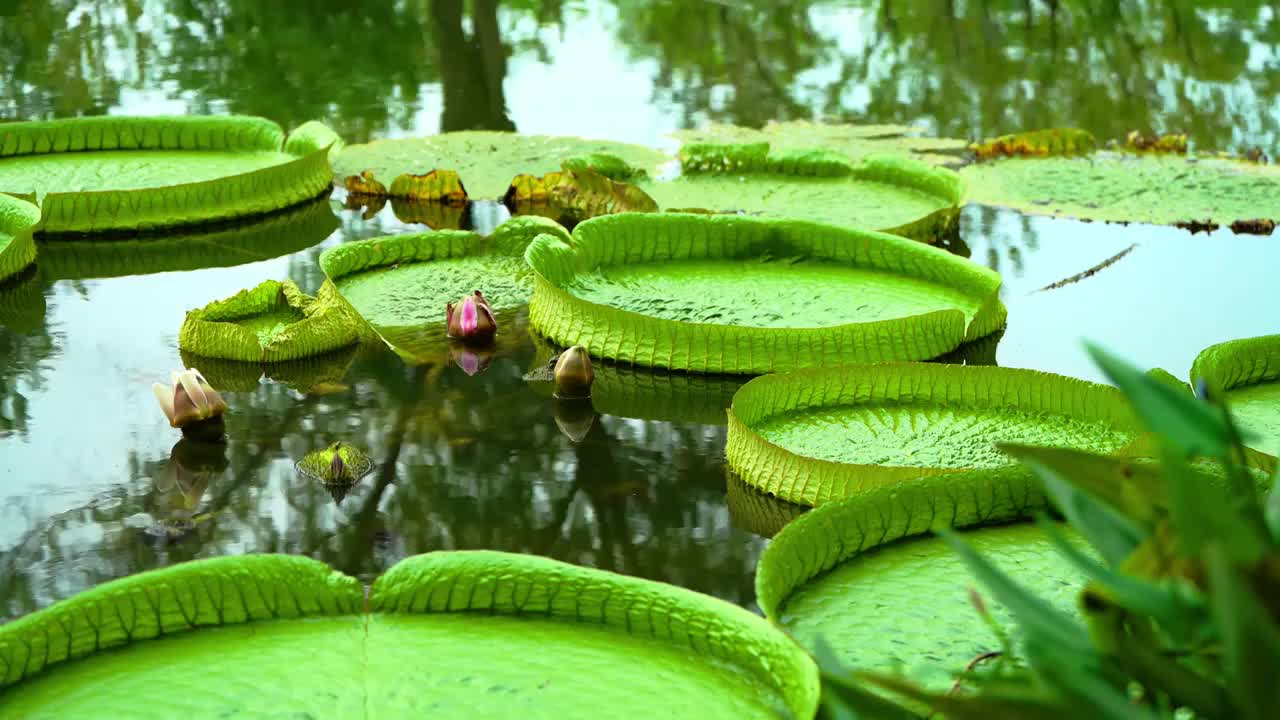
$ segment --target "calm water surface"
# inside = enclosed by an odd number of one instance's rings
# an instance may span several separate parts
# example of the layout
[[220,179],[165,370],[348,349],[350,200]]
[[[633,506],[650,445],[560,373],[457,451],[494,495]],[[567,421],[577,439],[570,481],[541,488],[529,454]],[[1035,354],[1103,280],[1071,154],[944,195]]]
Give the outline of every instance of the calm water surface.
[[[96,583],[191,558],[268,551],[306,554],[368,579],[406,555],[438,549],[485,548],[535,553],[680,584],[750,606],[754,563],[769,533],[796,510],[745,491],[725,477],[719,408],[737,383],[614,368],[608,375],[616,399],[591,417],[558,417],[545,392],[522,379],[546,354],[532,342],[504,353],[481,375],[469,377],[446,357],[416,367],[377,347],[255,376],[205,369],[227,393],[229,442],[221,455],[182,443],[157,408],[148,386],[184,364],[175,342],[185,311],[270,278],[290,278],[312,291],[324,280],[316,261],[322,249],[358,238],[423,229],[383,212],[370,219],[324,200],[267,223],[175,243],[130,246],[128,251],[43,246],[39,271],[0,289],[0,620],[29,612]],[[0,119],[20,119],[113,113],[244,113],[264,115],[289,126],[320,117],[352,142],[474,128],[582,135],[660,145],[672,130],[712,121],[751,124],[790,118],[912,123],[964,138],[1069,123],[1112,138],[1132,130],[1187,130],[1201,147],[1230,150],[1260,145],[1275,157],[1280,116],[1280,17],[1267,2],[1235,2],[1207,11],[1190,2],[994,2],[726,3],[417,1],[368,10],[346,1],[9,0],[0,7]],[[961,228],[969,255],[1003,273],[1010,325],[994,349],[995,362],[1097,379],[1078,342],[1088,336],[1145,365],[1159,365],[1184,376],[1197,350],[1220,340],[1280,331],[1278,238],[1031,218],[1010,211],[969,207]],[[340,502],[293,472],[296,459],[338,439],[367,448],[379,466]],[[1039,290],[1132,247],[1126,257],[1097,275],[1059,289]],[[583,429],[587,436],[576,444],[560,428]]]

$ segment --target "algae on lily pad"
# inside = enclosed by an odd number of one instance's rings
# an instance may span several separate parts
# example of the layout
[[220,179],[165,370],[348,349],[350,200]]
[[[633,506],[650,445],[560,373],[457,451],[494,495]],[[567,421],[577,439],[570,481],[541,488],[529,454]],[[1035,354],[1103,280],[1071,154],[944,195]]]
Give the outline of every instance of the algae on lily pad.
[[330,281],[322,285],[316,297],[307,296],[291,281],[269,280],[254,288],[188,312],[179,334],[179,347],[188,352],[206,357],[249,362],[274,362],[320,355],[358,343],[366,331],[364,322],[343,299]]
[[571,244],[547,234],[531,242],[525,258],[537,275],[529,319],[535,329],[561,346],[582,345],[594,356],[654,367],[716,373],[759,373],[862,361],[934,358],[1001,328],[1006,314],[998,298],[999,275],[944,251],[895,236],[798,221],[686,214],[621,214],[592,219],[575,227]]
[[33,233],[40,219],[39,208],[24,200],[0,193],[0,282],[17,274],[32,264],[36,260],[37,251],[33,238]]
[[384,183],[404,173],[424,173],[438,169],[455,171],[472,199],[500,199],[515,176],[522,173],[540,176],[560,169],[563,162],[572,158],[601,153],[619,158],[630,166],[652,173],[666,158],[661,152],[647,147],[611,141],[590,140],[576,137],[544,136],[488,131],[465,131],[418,138],[378,140],[367,144],[347,146],[334,162],[335,173],[339,179],[369,171]]
[[930,244],[942,244],[957,232],[959,208],[965,197],[964,184],[956,173],[901,156],[873,155],[854,163],[838,153],[816,149],[777,150],[763,143],[751,145],[689,145],[681,150],[683,173],[679,178],[642,180],[637,186],[652,197],[664,210],[690,209],[817,221],[848,227],[882,230]]
[[498,321],[498,343],[516,334],[514,314],[528,302],[533,287],[532,277],[524,263],[523,253],[530,240],[540,233],[568,239],[567,231],[551,220],[530,216],[508,219],[486,238],[472,232],[447,230],[383,237],[343,244],[326,250],[320,257],[320,266],[346,300],[398,353],[420,360],[447,350],[446,305],[476,290],[482,291]]
[[252,555],[198,561],[117,580],[0,627],[0,715],[38,720],[73,717],[277,717],[282,709],[319,720],[358,717],[468,718],[506,716],[516,711],[525,718],[623,717],[736,718],[812,717],[818,708],[818,673],[813,661],[786,635],[743,608],[681,588],[530,556],[479,551],[433,553],[405,559],[376,581],[366,596],[359,582],[311,559],[296,556]]
[[1026,472],[993,446],[997,441],[1057,446],[1107,453],[1123,450],[1140,431],[1122,395],[1114,388],[1042,372],[1009,368],[912,363],[884,363],[799,371],[756,378],[736,393],[730,413],[726,454],[730,465],[745,482],[785,500],[808,505],[818,505],[926,476],[973,472]]
[[1067,157],[1050,151],[1044,157],[1014,157],[975,163],[959,170],[968,183],[971,202],[1017,209],[1027,213],[1119,222],[1140,222],[1169,225],[1194,221],[1205,226],[1226,225],[1239,221],[1263,218],[1280,219],[1280,168],[1221,157],[1102,151]]
[[[940,539],[925,535],[937,527],[969,528],[961,535],[966,543],[1056,607],[1071,613],[1086,578],[1056,549],[1042,528],[1027,522],[1008,524],[1045,508],[1045,498],[1032,474],[1006,469],[994,474],[968,473],[906,481],[853,498],[821,506],[792,521],[772,540],[759,561],[756,578],[757,601],[766,614],[812,652],[821,637],[844,663],[869,671],[902,673],[934,690],[945,690],[976,656],[1005,649],[974,605],[970,594],[975,582],[960,557]],[[999,625],[1016,633],[1011,614],[988,596],[983,603]],[[1077,549],[1090,552],[1077,534],[1062,526],[1058,529]]]
[[1280,334],[1228,341],[1208,347],[1197,356],[1191,370],[1192,383],[1206,381],[1213,388],[1223,393],[1233,416],[1245,431],[1254,434],[1250,446],[1273,455],[1280,455]]
[[42,277],[50,280],[104,278],[240,265],[290,254],[319,244],[340,225],[326,199],[319,199],[266,216],[208,228],[183,228],[126,239],[88,239],[81,235],[42,235],[39,266]]
[[31,198],[42,210],[42,232],[90,232],[152,229],[267,213],[309,200],[328,190],[331,180],[329,151],[342,143],[330,129],[316,122],[304,124],[289,135],[268,119],[240,116],[218,117],[185,116],[139,117],[103,116],[0,124],[0,192]]

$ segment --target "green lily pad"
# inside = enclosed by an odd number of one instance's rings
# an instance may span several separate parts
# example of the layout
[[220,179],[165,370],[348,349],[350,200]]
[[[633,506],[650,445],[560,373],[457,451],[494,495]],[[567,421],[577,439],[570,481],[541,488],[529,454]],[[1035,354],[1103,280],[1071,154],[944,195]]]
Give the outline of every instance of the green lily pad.
[[527,718],[610,717],[813,717],[818,699],[818,671],[808,656],[786,636],[746,610],[692,591],[535,557],[492,552],[437,552],[404,560],[374,583],[366,601],[360,583],[307,558],[267,555],[219,558],[181,565],[112,582],[0,628],[1,715],[26,718],[141,717],[177,714],[195,717],[276,717],[281,712],[320,719],[360,717],[494,717],[516,712]]
[[365,323],[342,298],[331,283],[326,282],[314,298],[301,292],[293,282],[269,280],[252,289],[188,312],[179,334],[179,347],[188,352],[207,357],[248,362],[276,362],[320,355],[359,343],[365,330]]
[[654,367],[717,373],[759,373],[860,361],[933,358],[1001,328],[1006,313],[997,296],[999,275],[946,252],[894,236],[804,222],[743,217],[678,214],[621,214],[592,219],[575,227],[571,246],[558,237],[542,236],[531,242],[525,258],[536,274],[529,321],[536,330],[562,346],[583,345],[594,356]]
[[[935,690],[946,690],[955,675],[980,654],[1004,649],[969,598],[976,581],[958,556],[938,538],[924,535],[939,526],[968,527],[962,539],[1016,580],[1063,611],[1073,612],[1085,578],[1052,547],[1042,529],[1030,523],[995,524],[1020,518],[1044,507],[1045,499],[1029,474],[1004,472],[995,475],[967,474],[924,478],[820,507],[792,521],[775,537],[762,556],[756,573],[757,600],[769,618],[785,627],[799,643],[812,651],[821,636],[845,664],[867,671],[901,672]],[[991,598],[983,603],[999,625],[1016,633],[1012,616]],[[1063,531],[1074,544],[1089,552],[1082,539],[1064,526]]]
[[677,131],[671,135],[684,143],[712,143],[745,144],[766,142],[776,149],[794,149],[817,148],[838,152],[856,163],[875,154],[898,154],[939,166],[962,164],[969,142],[963,139],[926,137],[921,128],[902,125],[864,125],[819,123],[802,121],[770,121],[762,130],[729,125],[712,125],[702,129]]
[[532,277],[523,260],[524,250],[534,236],[545,233],[567,239],[569,234],[554,221],[529,215],[504,221],[488,238],[466,231],[443,230],[385,237],[343,244],[326,250],[320,257],[320,266],[345,298],[397,352],[411,360],[435,359],[448,348],[445,306],[478,289],[483,292],[498,321],[498,344],[509,338],[522,337],[514,315],[527,303],[532,292]]
[[37,253],[33,238],[33,232],[40,219],[39,209],[30,203],[14,197],[0,193],[0,281],[16,275],[33,263]]
[[472,199],[496,199],[502,197],[514,176],[521,173],[539,175],[560,170],[562,161],[575,157],[603,153],[618,157],[632,166],[652,173],[667,157],[652,148],[610,141],[589,140],[575,137],[541,136],[489,131],[465,131],[418,138],[378,140],[367,144],[347,146],[334,162],[334,171],[338,179],[368,171],[386,183],[404,173],[424,173],[434,169],[449,169],[457,172]]
[[1228,341],[1206,348],[1195,359],[1191,372],[1193,384],[1204,380],[1224,393],[1233,415],[1243,428],[1255,436],[1252,447],[1272,455],[1280,455],[1280,334]]
[[338,228],[339,224],[326,199],[303,204],[262,218],[205,229],[172,231],[130,239],[92,240],[80,235],[46,235],[41,237],[40,274],[47,280],[106,278],[239,265],[287,255],[316,245]]
[[1222,158],[1103,152],[1077,157],[1009,158],[969,165],[960,171],[970,187],[969,199],[974,202],[1014,208],[1028,213],[1110,221],[1173,224],[1186,221],[1207,221],[1224,226],[1238,220],[1280,217],[1280,168]]
[[5,124],[0,127],[0,191],[36,200],[42,214],[41,230],[48,232],[91,232],[161,228],[266,213],[312,199],[330,186],[329,151],[342,143],[326,126],[312,122],[299,127],[286,140],[282,128],[268,120],[251,117],[130,117],[106,116]]
[[785,500],[813,506],[930,475],[1021,469],[993,446],[997,441],[1068,447],[1102,453],[1117,452],[1134,440],[1139,429],[1122,395],[1115,388],[1036,371],[1009,368],[911,363],[884,364],[805,370],[753,379],[735,395],[730,414],[726,455],[730,466],[749,484]]

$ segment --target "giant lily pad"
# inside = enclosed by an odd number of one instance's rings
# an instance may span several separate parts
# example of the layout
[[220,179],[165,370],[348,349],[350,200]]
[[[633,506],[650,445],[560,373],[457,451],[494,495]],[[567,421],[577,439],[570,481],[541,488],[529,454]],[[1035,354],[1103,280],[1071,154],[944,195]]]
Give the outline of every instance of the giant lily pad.
[[[776,536],[761,558],[756,575],[757,601],[768,617],[786,628],[803,645],[811,650],[822,637],[845,663],[863,670],[902,671],[940,691],[976,656],[1003,648],[969,598],[974,579],[958,557],[936,537],[919,537],[937,527],[969,528],[963,539],[1014,578],[1064,611],[1072,611],[1085,578],[1052,547],[1043,531],[1030,523],[999,525],[1044,508],[1045,498],[1031,475],[1006,468],[996,472],[933,476],[880,488],[854,498],[825,505],[793,520]],[[1000,625],[1013,631],[1012,617],[1005,609],[987,598],[986,606]],[[1081,539],[1067,531],[1074,545]]]
[[36,248],[33,238],[33,231],[39,221],[39,210],[32,204],[20,199],[0,193],[0,282],[19,273],[31,264],[36,259]]
[[487,238],[471,232],[446,230],[384,237],[344,244],[326,250],[320,257],[321,267],[347,301],[361,314],[396,351],[410,360],[433,359],[447,349],[446,305],[478,289],[483,292],[498,319],[498,342],[518,336],[513,315],[528,302],[532,289],[532,278],[523,261],[524,250],[534,236],[545,233],[567,239],[567,232],[552,220],[531,216],[508,219]]
[[534,557],[491,552],[439,552],[404,560],[373,584],[366,601],[359,582],[307,558],[266,555],[220,558],[181,565],[112,582],[0,628],[0,684],[9,686],[0,698],[0,715],[30,719],[78,717],[299,717],[324,718],[493,717],[517,713],[528,718],[611,717],[813,717],[819,684],[814,663],[789,638],[746,610],[684,589]]
[[654,367],[721,373],[756,373],[860,361],[933,358],[1002,327],[1006,311],[997,296],[999,275],[941,250],[893,236],[812,223],[743,217],[672,214],[624,214],[594,218],[574,228],[572,246],[553,236],[541,236],[531,243],[525,259],[537,274],[529,321],[539,332],[561,345],[583,344],[592,355]]
[[284,361],[320,355],[359,343],[365,328],[364,322],[337,292],[332,283],[325,282],[315,298],[302,293],[293,282],[271,280],[227,298],[188,312],[179,334],[179,345],[182,350],[205,357],[256,363]]
[[207,228],[174,230],[127,239],[88,239],[81,235],[46,235],[42,237],[39,266],[42,277],[48,280],[106,278],[239,265],[291,254],[320,243],[340,225],[326,200],[321,199],[263,217]]
[[0,191],[26,197],[40,205],[44,232],[87,232],[159,228],[266,213],[299,203],[323,193],[330,185],[329,150],[341,142],[331,130],[315,122],[300,126],[286,140],[282,128],[265,119],[250,117],[122,117],[112,116],[3,124],[0,128]]
[[1280,334],[1230,341],[1211,346],[1200,353],[1194,362],[1191,372],[1193,382],[1205,381],[1223,392],[1235,418],[1256,437],[1253,444],[1256,448],[1274,455],[1280,455]]
[[1009,368],[911,363],[888,363],[812,370],[755,378],[736,393],[729,415],[728,463],[749,485],[790,501],[813,506],[928,475],[1020,471],[992,443],[1005,442],[1060,446],[1105,453],[1121,450],[1137,436],[1138,428],[1122,395],[1115,388],[1036,371]]
[[378,140],[367,144],[347,146],[334,162],[335,173],[339,179],[369,171],[373,176],[386,182],[403,174],[419,174],[438,169],[456,171],[471,198],[496,199],[502,197],[514,176],[521,173],[539,175],[560,170],[563,160],[603,152],[617,157],[631,165],[651,172],[666,158],[654,149],[619,142],[590,140],[574,137],[536,136],[484,131],[450,132],[422,138]]
[[960,171],[969,184],[971,202],[1014,208],[1028,213],[1110,221],[1129,221],[1171,225],[1193,220],[1207,227],[1260,218],[1280,218],[1280,168],[1218,157],[1101,151],[1080,155],[1066,156],[1049,153],[1038,157],[1013,157],[969,165]]
[[770,121],[761,129],[715,124],[700,129],[677,131],[671,135],[685,144],[703,143],[746,144],[769,143],[771,147],[779,150],[820,149],[836,152],[856,163],[872,155],[897,154],[937,165],[961,165],[969,142],[962,139],[927,137],[920,127],[900,125],[865,125],[820,123],[800,120],[788,121]]
[[750,145],[689,145],[681,150],[683,174],[676,179],[640,181],[637,185],[665,209],[694,208],[718,212],[738,212],[769,217],[811,220],[850,227],[877,229],[933,244],[946,241],[957,231],[959,207],[964,201],[964,186],[957,173],[897,155],[873,155],[854,163],[838,153],[820,149],[776,150],[766,143]]

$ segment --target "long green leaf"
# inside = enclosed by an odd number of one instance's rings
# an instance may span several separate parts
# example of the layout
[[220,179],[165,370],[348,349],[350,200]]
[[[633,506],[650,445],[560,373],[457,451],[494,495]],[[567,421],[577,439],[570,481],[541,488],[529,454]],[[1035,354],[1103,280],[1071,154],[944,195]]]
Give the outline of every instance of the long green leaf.
[[1211,591],[1211,604],[1216,624],[1221,633],[1225,652],[1226,684],[1240,718],[1248,720],[1272,720],[1280,708],[1280,684],[1277,680],[1277,673],[1280,669],[1280,629],[1274,619],[1260,603],[1252,586],[1233,563],[1230,552],[1215,543],[1208,547],[1204,555]]

